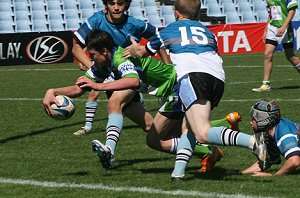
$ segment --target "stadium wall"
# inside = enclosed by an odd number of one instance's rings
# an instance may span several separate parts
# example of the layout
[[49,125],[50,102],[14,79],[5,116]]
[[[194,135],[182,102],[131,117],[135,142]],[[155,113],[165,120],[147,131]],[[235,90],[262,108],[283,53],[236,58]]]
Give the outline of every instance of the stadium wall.
[[[61,32],[26,33],[6,34],[0,34],[0,66],[16,65],[37,64],[54,63],[73,62],[75,61],[71,51],[72,51],[73,42],[72,31],[65,31]],[[253,23],[251,24],[223,24],[210,26],[208,27],[217,37],[218,41],[219,53],[223,54],[258,53],[264,51],[264,44],[262,41],[262,36],[267,23]],[[300,46],[300,21],[294,21],[293,24],[295,39],[295,50],[299,50]],[[283,46],[279,45],[276,51],[281,51]],[[142,40],[143,45],[148,41]]]

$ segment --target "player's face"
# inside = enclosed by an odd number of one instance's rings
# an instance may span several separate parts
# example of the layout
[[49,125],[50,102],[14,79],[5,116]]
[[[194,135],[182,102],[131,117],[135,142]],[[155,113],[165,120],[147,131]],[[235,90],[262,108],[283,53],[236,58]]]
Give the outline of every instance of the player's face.
[[253,131],[257,131],[257,123],[255,119],[251,119],[250,124],[253,130]]
[[95,65],[102,67],[106,66],[109,61],[108,55],[106,51],[102,52],[97,51],[94,49],[90,50],[89,51],[91,59],[95,62]]
[[122,22],[124,15],[125,10],[126,12],[126,4],[125,0],[112,0],[107,2],[107,16],[109,21],[113,23],[118,23]]

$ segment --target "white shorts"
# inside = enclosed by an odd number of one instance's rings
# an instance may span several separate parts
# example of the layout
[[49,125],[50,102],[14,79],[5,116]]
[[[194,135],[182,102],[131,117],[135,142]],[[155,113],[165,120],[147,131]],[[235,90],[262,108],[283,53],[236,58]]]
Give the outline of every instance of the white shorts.
[[284,36],[278,37],[276,35],[277,33],[279,28],[269,24],[268,23],[266,39],[270,40],[275,41],[278,43],[276,44],[292,43],[293,41],[293,30],[290,29],[292,28],[287,28],[283,35]]

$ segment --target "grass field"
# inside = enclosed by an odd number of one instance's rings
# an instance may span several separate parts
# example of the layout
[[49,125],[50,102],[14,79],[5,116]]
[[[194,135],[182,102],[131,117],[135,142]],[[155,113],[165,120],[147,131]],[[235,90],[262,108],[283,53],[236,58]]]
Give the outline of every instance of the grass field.
[[[192,158],[186,174],[187,181],[179,184],[169,182],[175,159],[174,156],[152,150],[145,145],[145,133],[130,121],[126,119],[124,129],[117,150],[117,161],[116,168],[112,170],[104,170],[100,164],[98,159],[91,151],[90,144],[93,139],[105,140],[105,129],[107,118],[105,96],[101,95],[99,99],[99,110],[96,116],[93,133],[80,137],[75,137],[72,133],[84,125],[84,108],[86,96],[75,100],[77,109],[73,117],[65,121],[56,121],[48,117],[45,113],[42,106],[42,99],[45,92],[48,88],[65,86],[73,84],[77,77],[83,73],[73,64],[57,64],[53,65],[35,65],[0,67],[0,127],[0,197],[148,197],[223,197],[227,198],[242,197],[299,197],[299,169],[288,176],[259,178],[246,175],[226,175],[227,170],[242,170],[255,161],[255,157],[249,150],[236,147],[222,147],[224,156],[216,166],[214,171],[200,174],[197,170],[201,164],[198,158]],[[251,134],[249,122],[249,112],[251,105],[259,98],[273,98],[278,100],[281,107],[283,116],[299,123],[300,89],[300,77],[285,59],[284,54],[276,53],[274,61],[274,69],[272,75],[272,91],[267,93],[251,93],[251,88],[259,86],[262,80],[263,70],[262,66],[263,58],[262,54],[253,54],[223,57],[226,74],[226,86],[224,95],[218,108],[214,109],[212,115],[213,119],[221,118],[231,111],[239,111],[242,117],[240,129],[245,132]],[[146,96],[146,103],[150,112],[154,115],[158,107],[157,98]],[[271,168],[272,173],[281,167],[277,165]]]

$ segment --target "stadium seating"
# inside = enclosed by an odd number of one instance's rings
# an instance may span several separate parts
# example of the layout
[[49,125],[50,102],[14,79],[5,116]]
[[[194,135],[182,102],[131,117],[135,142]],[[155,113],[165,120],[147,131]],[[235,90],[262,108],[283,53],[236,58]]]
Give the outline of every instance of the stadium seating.
[[29,3],[27,2],[22,2],[24,1],[20,2],[15,2],[15,11],[24,11],[31,12]]
[[207,16],[214,17],[223,17],[226,16],[222,13],[221,8],[219,5],[220,4],[208,3],[207,6]]
[[32,13],[32,20],[45,20],[46,23],[47,21],[47,16],[46,18],[47,13],[43,10],[33,10]]
[[91,9],[95,10],[95,2],[94,4],[92,0],[79,0],[79,5],[80,9]]
[[76,30],[80,27],[80,23],[81,21],[77,19],[73,19],[67,18],[66,21],[66,30]]
[[16,21],[29,21],[27,22],[31,23],[29,16],[30,16],[28,12],[26,11],[16,11],[15,13]]
[[48,1],[47,6],[48,10],[61,10],[62,11],[64,9],[62,3],[58,0],[56,1]]
[[9,2],[0,2],[0,12],[10,12],[12,15],[13,11],[13,7],[11,3]]
[[51,20],[59,20],[64,21],[65,19],[64,12],[63,14],[62,10],[48,10],[48,19]]
[[163,15],[163,18],[166,26],[175,21],[176,21],[174,14],[170,15]]
[[143,15],[144,10],[140,7],[130,7],[129,9],[129,13],[130,15],[135,17],[139,17],[143,16],[144,18],[144,13]]
[[16,32],[32,32],[31,25],[29,21],[23,20],[17,20],[16,23]]
[[257,22],[267,22],[269,17],[269,15],[267,11],[267,10],[263,11],[257,11]]
[[147,16],[147,21],[151,24],[156,27],[163,27],[164,25],[162,22],[160,17],[156,15],[149,15],[151,16]]
[[160,6],[160,16],[169,15],[174,15],[174,13],[173,6],[167,5],[164,5]]
[[81,14],[82,16],[82,13],[76,9],[68,9],[66,10],[65,11],[65,18],[68,19],[75,19],[81,21],[82,21]]
[[37,1],[35,2],[31,2],[31,8],[32,12],[36,10],[41,10],[46,11],[47,9],[47,8],[46,4],[42,1]]
[[241,13],[241,15],[242,23],[255,23],[257,22],[255,16],[252,11],[245,11]]
[[229,2],[223,2],[223,12],[224,14],[228,12],[237,12],[236,7],[236,5],[231,1]]
[[225,20],[226,24],[240,24],[241,22],[241,20],[238,14],[236,13],[238,12],[227,12],[226,14],[226,18]]
[[146,17],[147,16],[151,15],[155,15],[159,16],[158,10],[156,6],[149,6],[144,8],[145,10]]
[[81,9],[82,15],[82,20],[83,22],[88,18],[94,14],[96,10],[90,9]]
[[142,1],[144,2],[143,6],[146,7],[153,6],[157,6],[157,5],[155,0],[146,0]]
[[49,31],[47,24],[45,20],[33,20],[32,23],[33,24],[32,27],[33,31],[36,32],[45,32]]
[[12,23],[13,25],[14,21],[12,15],[10,12],[1,12],[0,17],[0,21],[8,21]]
[[66,10],[70,9],[74,10],[77,9],[78,11],[79,7],[79,3],[75,0],[63,0],[64,4],[64,9]]
[[64,23],[60,20],[50,20],[49,23],[49,29],[52,31],[65,31]]
[[15,32],[14,28],[14,24],[10,21],[0,21],[0,33],[13,33]]

